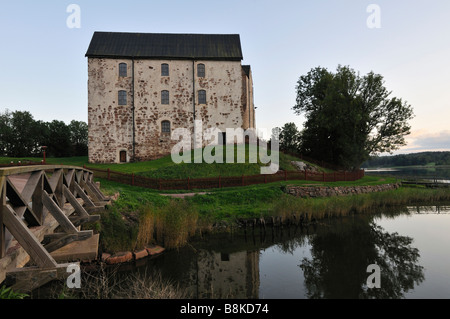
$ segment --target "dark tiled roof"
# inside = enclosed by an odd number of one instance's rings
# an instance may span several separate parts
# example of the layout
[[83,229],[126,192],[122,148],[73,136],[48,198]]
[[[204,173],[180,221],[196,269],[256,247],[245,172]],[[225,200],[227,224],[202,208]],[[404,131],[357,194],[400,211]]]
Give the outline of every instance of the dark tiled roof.
[[250,65],[242,65],[242,68],[245,74],[248,76],[250,75],[251,67]]
[[149,33],[132,33],[110,32],[95,32],[93,36],[86,55],[87,57],[136,58],[141,58],[154,59],[158,58],[171,59],[200,59],[223,60],[234,60],[239,61],[243,59],[239,34],[226,34],[222,35],[214,34],[171,34]]

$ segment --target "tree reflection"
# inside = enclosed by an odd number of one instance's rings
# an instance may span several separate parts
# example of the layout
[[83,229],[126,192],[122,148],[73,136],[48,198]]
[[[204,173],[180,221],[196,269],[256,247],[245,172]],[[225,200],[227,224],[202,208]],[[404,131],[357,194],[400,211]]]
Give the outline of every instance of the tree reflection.
[[[300,266],[304,273],[305,283],[308,298],[324,298],[328,299],[345,298],[380,298],[385,299],[392,298],[396,299],[403,298],[405,293],[412,289],[424,280],[423,266],[418,265],[419,255],[418,249],[411,246],[412,238],[393,233],[388,233],[382,228],[366,220],[354,219],[344,225],[330,227],[327,231],[318,233],[311,240],[311,259],[303,258]],[[365,272],[370,264],[376,264],[380,266],[381,272],[381,288],[367,288],[367,278],[372,274]]]

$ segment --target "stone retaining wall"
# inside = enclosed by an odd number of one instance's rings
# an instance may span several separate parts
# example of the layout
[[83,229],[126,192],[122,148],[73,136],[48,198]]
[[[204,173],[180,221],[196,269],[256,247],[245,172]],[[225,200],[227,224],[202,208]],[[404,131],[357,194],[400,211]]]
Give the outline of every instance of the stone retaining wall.
[[306,198],[311,197],[321,197],[344,196],[368,193],[379,192],[391,190],[399,188],[401,186],[398,184],[381,184],[383,185],[363,186],[335,187],[313,186],[306,187],[302,186],[287,185],[285,191],[287,193],[297,197],[302,197]]

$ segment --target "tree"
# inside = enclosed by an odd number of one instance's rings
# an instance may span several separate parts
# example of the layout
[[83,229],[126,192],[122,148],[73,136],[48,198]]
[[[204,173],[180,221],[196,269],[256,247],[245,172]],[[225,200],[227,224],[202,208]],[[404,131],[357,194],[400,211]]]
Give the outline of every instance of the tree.
[[406,144],[404,137],[410,133],[410,126],[408,122],[413,116],[412,107],[397,97],[390,97],[391,93],[385,88],[382,76],[371,72],[364,76],[360,76],[352,69],[346,66],[338,66],[335,74],[324,68],[317,67],[299,78],[296,88],[297,92],[296,104],[293,108],[296,115],[305,114],[306,120],[302,137],[301,152],[308,156],[338,165],[345,168],[357,168],[372,155],[395,150]]
[[80,121],[72,120],[68,126],[70,133],[70,140],[72,145],[73,151],[73,156],[82,156],[87,155],[88,149],[88,125],[84,122]]
[[0,155],[3,156],[8,156],[9,154],[10,145],[12,137],[12,131],[10,122],[11,118],[11,114],[9,110],[6,110],[4,114],[0,114]]
[[300,144],[300,132],[299,132],[295,123],[290,122],[290,123],[283,124],[285,125],[279,130],[279,137],[280,149],[284,151],[295,153],[298,152]]
[[19,111],[9,112],[8,110],[0,116],[1,127],[0,130],[0,149],[2,154],[15,157],[30,156],[37,154],[39,151],[39,142],[37,138],[39,134],[39,127],[30,112],[26,111]]
[[45,143],[48,148],[48,156],[57,157],[67,157],[72,156],[72,148],[70,131],[67,125],[62,121],[54,120],[51,122],[45,123],[46,127],[45,132],[46,132]]

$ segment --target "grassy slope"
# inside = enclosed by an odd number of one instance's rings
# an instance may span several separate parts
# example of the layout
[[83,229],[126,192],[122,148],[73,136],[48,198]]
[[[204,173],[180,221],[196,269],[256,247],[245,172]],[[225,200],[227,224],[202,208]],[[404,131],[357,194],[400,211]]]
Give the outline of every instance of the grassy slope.
[[[233,163],[224,163],[226,164],[214,163],[210,164],[206,163],[195,163],[196,159],[193,152],[191,155],[191,163],[185,163],[177,164],[173,162],[171,156],[167,156],[156,160],[144,162],[117,164],[89,164],[87,157],[55,158],[47,158],[47,163],[52,164],[57,164],[81,166],[85,165],[92,168],[109,169],[119,172],[140,175],[148,177],[167,179],[180,179],[189,177],[193,178],[212,177],[221,176],[225,177],[229,176],[256,175],[260,174],[260,169],[263,164],[259,160],[258,156],[258,163],[249,163],[249,151],[245,149],[245,163],[237,163],[237,153],[243,150],[240,145],[234,148],[235,158]],[[296,170],[290,161],[298,161],[299,159],[292,156],[279,152],[279,159],[280,169],[290,171]],[[0,163],[9,163],[12,161],[16,162],[20,160],[23,163],[30,160],[36,162],[40,162],[43,158],[14,158],[0,157]],[[311,164],[309,164],[316,167],[321,171],[329,171]]]
[[[340,213],[350,211],[355,205],[355,199],[303,199],[295,198],[283,192],[283,187],[289,184],[302,185],[348,186],[359,185],[372,185],[395,182],[395,179],[388,179],[372,176],[367,176],[360,180],[353,182],[345,182],[327,183],[307,181],[296,181],[280,182],[242,187],[207,190],[207,195],[198,195],[181,200],[172,199],[166,196],[160,195],[159,191],[125,185],[105,180],[100,180],[102,189],[108,196],[120,192],[120,196],[111,209],[102,213],[100,229],[103,248],[108,251],[117,251],[136,248],[140,237],[143,232],[140,224],[143,216],[153,211],[156,216],[160,216],[180,207],[184,207],[188,210],[193,211],[198,218],[198,225],[211,225],[216,222],[232,222],[242,218],[254,218],[276,216],[290,216],[307,212],[319,218],[333,209]],[[184,177],[188,174],[195,177],[216,176],[220,174],[224,176],[259,174],[261,163],[249,164],[174,164],[170,156],[155,161],[123,164],[89,164],[90,167],[111,168],[109,169],[128,173],[143,174],[171,178]],[[87,157],[77,157],[73,158],[48,158],[47,163],[82,166],[87,163]],[[294,170],[291,162],[299,159],[280,153],[280,168],[287,170]],[[8,163],[12,160],[16,161],[19,159],[0,158],[0,162]],[[174,201],[182,201],[186,206],[173,205]],[[167,233],[177,233],[185,226],[179,226],[181,228]],[[360,200],[358,204],[364,206],[370,205]],[[170,221],[166,221],[166,228],[172,227]],[[383,202],[385,198],[375,200]]]

